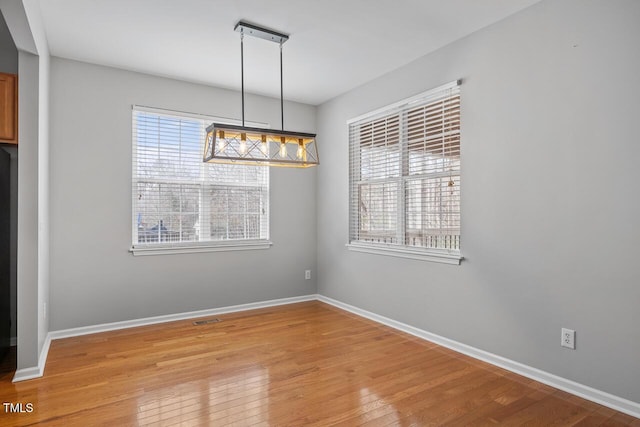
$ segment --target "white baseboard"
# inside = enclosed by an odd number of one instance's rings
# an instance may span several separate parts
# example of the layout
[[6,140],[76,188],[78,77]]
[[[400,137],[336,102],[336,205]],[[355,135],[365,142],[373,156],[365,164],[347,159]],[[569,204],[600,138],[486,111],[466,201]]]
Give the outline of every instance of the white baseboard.
[[175,321],[223,314],[228,313],[264,308],[313,300],[317,299],[317,295],[307,295],[303,296],[271,300],[210,309],[152,317],[88,326],[55,331],[50,333],[52,339],[58,339],[123,329]]
[[197,311],[145,318],[63,330],[53,331],[48,334],[39,358],[38,366],[17,370],[12,382],[22,381],[40,377],[43,375],[51,340],[168,322],[276,306],[314,300],[318,300],[357,315],[374,321],[472,357],[578,396],[635,417],[640,418],[640,404],[584,385],[529,366],[429,332],[322,295],[313,294],[303,296],[279,299]]
[[42,377],[51,341],[55,339],[66,338],[135,327],[215,315],[255,309],[272,307],[306,301],[317,300],[318,296],[314,294],[302,296],[278,299],[232,306],[152,317],[90,326],[67,329],[49,332],[45,341],[39,360],[38,366],[17,370],[12,381],[14,382],[22,381]]
[[16,370],[12,382],[16,382],[28,380],[38,378],[43,376],[47,358],[52,338],[51,339],[51,334],[47,334],[44,344],[39,356],[38,365],[35,367],[25,368]]
[[467,345],[414,327],[365,310],[318,294],[318,300],[352,313],[426,340],[496,366],[583,398],[635,417],[640,418],[640,404],[590,387],[529,366]]

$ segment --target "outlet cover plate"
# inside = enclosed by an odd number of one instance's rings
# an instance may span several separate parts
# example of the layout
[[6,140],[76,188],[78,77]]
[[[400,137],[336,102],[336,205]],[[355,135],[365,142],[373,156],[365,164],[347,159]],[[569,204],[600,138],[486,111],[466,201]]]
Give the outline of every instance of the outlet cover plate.
[[576,336],[575,330],[568,329],[566,328],[562,328],[561,333],[561,346],[571,349],[575,349],[575,334]]

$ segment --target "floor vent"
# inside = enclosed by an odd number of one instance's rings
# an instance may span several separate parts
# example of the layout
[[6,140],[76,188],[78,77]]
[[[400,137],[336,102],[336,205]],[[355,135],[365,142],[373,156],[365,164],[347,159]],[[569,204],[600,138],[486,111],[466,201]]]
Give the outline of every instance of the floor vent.
[[193,322],[193,325],[197,326],[215,323],[220,322],[220,319],[216,318],[210,318],[212,319],[208,319],[196,321]]

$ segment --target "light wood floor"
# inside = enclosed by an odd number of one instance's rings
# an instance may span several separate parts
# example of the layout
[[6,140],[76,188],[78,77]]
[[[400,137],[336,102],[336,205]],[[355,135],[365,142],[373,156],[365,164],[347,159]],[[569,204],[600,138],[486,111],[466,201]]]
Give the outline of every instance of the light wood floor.
[[8,414],[0,407],[0,425],[50,425],[79,426],[110,425],[319,426],[523,425],[640,426],[640,420],[579,398],[315,301],[218,316],[220,322],[196,327],[189,320],[52,341],[44,378],[11,384],[12,373],[5,369],[0,375],[0,397],[3,402],[33,403],[33,413]]

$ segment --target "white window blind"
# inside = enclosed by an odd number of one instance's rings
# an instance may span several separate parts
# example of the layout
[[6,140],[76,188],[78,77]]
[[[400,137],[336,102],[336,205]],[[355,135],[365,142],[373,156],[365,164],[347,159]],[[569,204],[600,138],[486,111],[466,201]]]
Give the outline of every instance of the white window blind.
[[136,248],[225,246],[232,242],[266,242],[269,237],[269,167],[203,163],[203,144],[206,126],[217,119],[134,106],[132,114],[133,167],[132,178],[133,234],[132,239],[134,254]]
[[397,250],[408,249],[459,255],[460,251],[460,95],[457,81],[349,121],[350,159],[350,244],[365,244],[373,247]]

